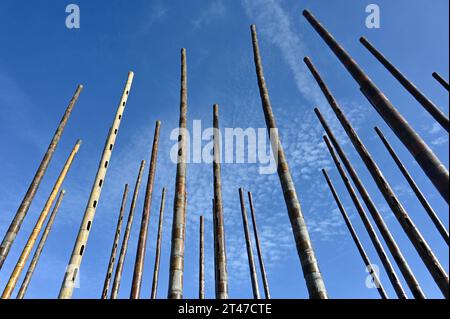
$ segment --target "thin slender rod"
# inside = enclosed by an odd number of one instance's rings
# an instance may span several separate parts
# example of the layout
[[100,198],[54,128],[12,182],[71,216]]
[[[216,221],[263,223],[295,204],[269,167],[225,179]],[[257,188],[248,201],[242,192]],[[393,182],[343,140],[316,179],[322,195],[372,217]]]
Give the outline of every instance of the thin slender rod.
[[436,121],[448,132],[449,130],[449,120],[447,116],[428,98],[409,80],[379,51],[365,38],[361,36],[360,41],[367,50],[392,74],[411,95],[415,98]]
[[433,72],[432,75],[448,92],[450,88],[450,87],[448,82],[439,74],[437,72]]
[[284,152],[282,145],[277,132],[277,127],[270,100],[268,91],[265,80],[256,31],[256,26],[252,24],[251,29],[254,58],[262,106],[264,112],[266,125],[270,135],[271,145],[277,161],[277,170],[285,201],[296,245],[297,250],[306,284],[310,298],[319,299],[328,299],[327,293],[319,267],[309,235],[295,187]]
[[161,250],[162,238],[163,225],[164,215],[165,200],[166,192],[165,186],[162,191],[161,201],[160,206],[159,218],[158,231],[156,248],[154,268],[153,279],[152,286],[151,299],[157,299],[157,292],[159,275],[160,263]]
[[200,224],[199,245],[199,299],[205,299],[205,278],[204,251],[204,215],[200,216]]
[[388,299],[387,294],[378,277],[372,266],[372,264],[360,240],[342,203],[325,169],[323,169],[322,172],[330,189],[338,207],[343,217],[347,227],[364,262],[366,266],[368,271],[372,277],[373,282],[379,293],[382,299]]
[[144,267],[144,262],[146,250],[146,245],[148,234],[148,228],[150,217],[150,213],[153,189],[156,170],[157,159],[159,140],[161,122],[157,120],[155,127],[154,137],[150,162],[150,165],[146,190],[143,211],[141,224],[137,248],[134,271],[133,275],[131,292],[130,295],[130,299],[139,299],[142,282],[142,279]]
[[[399,299],[407,299],[407,295],[403,288],[401,283],[381,243],[375,230],[351,184],[327,136],[323,136],[326,145],[338,171],[355,206],[357,211],[360,216],[372,242],[379,257],[385,269],[389,279]],[[393,249],[391,251],[401,270],[406,269],[406,278],[412,277],[409,284],[413,287],[415,292],[414,295],[417,298],[424,299],[425,297],[421,290],[419,285],[408,265],[401,252],[397,252],[398,248],[395,244]],[[389,231],[383,222],[382,227],[378,227],[387,233],[387,237],[391,236]],[[381,216],[377,213],[376,217],[382,221]]]
[[219,114],[218,105],[214,103],[213,110],[213,125],[214,129],[213,140],[214,138],[213,147],[213,151],[214,155],[213,160],[214,191],[215,205],[214,214],[215,212],[216,238],[215,261],[216,283],[216,299],[228,299],[228,283],[227,262],[226,249],[225,232],[223,210],[221,176],[221,147],[219,125]]
[[403,164],[398,156],[384,135],[378,127],[375,127],[375,130],[384,145],[407,181],[413,191],[422,205],[437,229],[444,240],[445,240],[448,246],[449,243],[449,236],[448,232],[446,228],[423,194],[410,174],[406,168]]
[[174,201],[174,206],[171,244],[170,267],[168,295],[168,299],[182,299],[183,295],[184,252],[185,244],[185,210],[184,206],[185,200],[187,151],[186,148],[187,138],[186,134],[187,114],[187,76],[186,53],[186,49],[181,49],[181,80],[180,103],[179,134],[178,147],[177,168]]
[[7,283],[2,295],[2,299],[9,299],[16,285],[28,259],[37,240],[40,232],[55,200],[58,194],[70,168],[76,155],[78,152],[81,144],[81,140],[78,140],[74,146],[58,177],[48,198],[25,245],[17,263]]
[[15,215],[4,237],[0,246],[0,271],[6,258],[26,216],[28,211],[47,169],[62,135],[77,100],[83,88],[83,85],[79,85],[69,103],[45,154],[39,166]]
[[125,186],[122,198],[119,215],[116,229],[113,243],[110,257],[109,261],[101,298],[106,300],[108,297],[110,284],[114,268],[120,237],[123,220],[124,213],[126,205],[127,198],[128,192],[128,184],[125,184]]
[[302,11],[308,21],[319,34],[360,86],[360,90],[409,151],[413,156],[419,165],[438,190],[443,198],[449,203],[449,174],[448,170],[445,166],[437,157],[430,148],[399,112],[352,58],[337,42],[333,37],[317,20],[308,10]]
[[119,129],[126,103],[128,99],[134,75],[134,73],[130,71],[114,118],[113,123],[109,131],[98,168],[84,214],[75,243],[65,274],[59,294],[59,299],[71,299],[73,291],[85,251],[94,218],[104,184],[107,171]]
[[145,160],[142,160],[140,166],[139,171],[136,182],[130,207],[128,218],[126,226],[118,261],[116,268],[110,299],[117,299],[118,294],[120,286],[124,263],[127,251],[129,239],[130,239],[131,231],[134,218],[134,214],[137,200],[138,196],[143,173],[145,165]]
[[22,299],[24,298],[29,285],[33,274],[38,262],[43,250],[45,244],[54,222],[56,215],[59,210],[61,203],[66,192],[63,188],[60,192],[56,201],[56,203],[49,218],[45,228],[32,259],[28,268],[26,275],[24,279],[17,295],[15,299]]
[[243,223],[247,251],[249,266],[250,274],[254,299],[261,299],[258,284],[258,277],[256,271],[256,267],[253,254],[253,249],[251,241],[247,214],[245,206],[244,191],[242,188],[239,188],[239,193]]
[[256,214],[253,201],[253,197],[251,192],[248,192],[248,197],[250,208],[252,221],[255,240],[260,268],[263,285],[266,299],[271,299],[271,297],[268,282],[267,275],[263,258],[261,246],[258,229],[256,219]]

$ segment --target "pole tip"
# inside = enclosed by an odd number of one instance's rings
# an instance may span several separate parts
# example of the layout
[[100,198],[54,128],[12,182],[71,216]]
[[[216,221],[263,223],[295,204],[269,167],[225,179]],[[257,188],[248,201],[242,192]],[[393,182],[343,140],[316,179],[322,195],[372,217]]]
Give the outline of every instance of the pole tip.
[[318,115],[320,115],[320,111],[318,107],[314,107],[314,112]]
[[306,9],[302,11],[303,16],[308,17],[306,16],[311,16],[311,12],[310,14],[309,10]]
[[368,41],[364,36],[363,37],[362,35],[359,39],[360,42],[364,44],[369,42]]
[[163,123],[159,120],[156,121],[156,126],[159,126],[157,127],[161,126],[161,123]]
[[311,63],[310,62],[310,58],[307,56],[306,55],[303,59],[303,61],[307,64]]
[[61,193],[63,196],[66,192],[66,190],[64,189],[63,190],[62,188]]
[[134,77],[134,72],[130,70],[128,73],[128,74],[130,77]]
[[76,142],[76,145],[79,146],[82,144],[82,140],[80,139],[79,138]]
[[79,84],[78,86],[78,90],[82,90],[84,88],[83,84]]

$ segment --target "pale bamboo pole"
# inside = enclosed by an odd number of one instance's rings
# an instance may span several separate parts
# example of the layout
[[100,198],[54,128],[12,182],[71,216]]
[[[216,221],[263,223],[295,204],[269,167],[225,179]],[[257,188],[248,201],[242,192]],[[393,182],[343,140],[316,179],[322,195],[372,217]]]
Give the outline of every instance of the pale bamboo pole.
[[72,150],[57,179],[55,184],[33,229],[22,252],[16,265],[2,294],[2,299],[9,299],[15,287],[25,265],[38,238],[40,232],[55,200],[58,194],[81,144],[81,140],[78,140]]
[[159,220],[157,240],[155,258],[155,260],[153,278],[152,286],[151,299],[156,299],[157,297],[157,292],[159,275],[160,263],[161,250],[162,238],[163,225],[164,213],[165,200],[166,192],[166,188],[163,188],[162,193],[160,208]]
[[199,245],[199,299],[205,299],[205,278],[204,251],[204,219],[203,215],[201,216],[200,217],[200,224]]

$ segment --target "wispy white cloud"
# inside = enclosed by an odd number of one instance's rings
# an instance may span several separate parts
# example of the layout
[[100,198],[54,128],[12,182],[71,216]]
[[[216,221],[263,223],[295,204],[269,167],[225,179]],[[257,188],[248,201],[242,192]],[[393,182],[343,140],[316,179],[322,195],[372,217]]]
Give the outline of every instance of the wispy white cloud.
[[210,24],[211,23],[215,20],[219,18],[221,18],[225,16],[227,12],[227,9],[225,5],[223,0],[212,0],[214,1],[209,1],[209,3],[204,11],[202,11],[200,15],[196,19],[192,21],[192,24],[195,30]]

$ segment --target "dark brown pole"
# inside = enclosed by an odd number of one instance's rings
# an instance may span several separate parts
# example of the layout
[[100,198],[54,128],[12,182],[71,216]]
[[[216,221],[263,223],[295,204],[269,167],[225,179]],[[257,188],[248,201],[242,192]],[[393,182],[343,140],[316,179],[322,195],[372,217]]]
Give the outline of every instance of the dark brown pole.
[[[346,117],[330,91],[309,59],[305,57],[305,61],[311,71],[340,122],[347,134],[380,190],[389,206],[407,235],[443,293],[444,295],[448,295],[448,277],[447,275],[432,251],[397,198],[391,187],[386,180],[375,162]],[[316,114],[320,113],[317,109]]]
[[138,196],[140,186],[145,165],[145,161],[142,159],[140,166],[138,176],[136,182],[131,204],[128,218],[124,235],[117,265],[111,292],[111,299],[117,299],[118,294],[119,290],[123,267],[126,255],[134,217],[134,213]]
[[450,87],[449,84],[441,75],[436,72],[433,72],[432,75],[448,92]]
[[27,290],[33,274],[38,262],[51,229],[55,218],[61,204],[63,198],[65,194],[64,188],[59,194],[56,203],[48,220],[46,226],[39,242],[36,250],[31,261],[25,277],[23,281],[17,296],[16,299],[23,299]]
[[116,258],[117,250],[120,239],[121,230],[126,203],[127,199],[128,191],[128,184],[125,184],[125,186],[121,204],[115,235],[113,243],[107,271],[104,283],[102,294],[102,299],[107,299],[109,288],[110,283],[113,271]]
[[258,230],[257,226],[255,209],[254,207],[252,193],[248,191],[248,196],[251,214],[253,226],[255,241],[259,262],[262,279],[263,284],[265,293],[265,298],[267,299],[271,299],[269,287],[268,282],[267,275],[263,258],[262,253]]
[[343,217],[349,231],[366,266],[368,271],[372,277],[375,286],[376,286],[379,293],[382,299],[388,299],[386,292],[379,279],[376,273],[372,268],[372,264],[359,239],[353,226],[333,185],[325,169],[322,169],[323,174],[335,200],[338,207]]
[[171,247],[169,284],[168,295],[168,299],[181,299],[183,295],[184,252],[185,242],[185,209],[186,171],[187,154],[186,145],[187,136],[185,131],[187,122],[187,76],[186,51],[183,47],[181,51],[181,81],[180,104],[179,134],[177,167],[174,204]]
[[260,299],[259,287],[258,286],[258,280],[254,258],[253,253],[253,249],[250,236],[250,232],[248,223],[248,219],[246,210],[245,205],[244,192],[242,188],[239,188],[239,192],[241,208],[245,238],[248,258],[250,273],[252,285],[253,295],[254,299]]
[[150,213],[154,181],[156,169],[159,140],[161,122],[157,121],[156,123],[149,170],[148,178],[145,195],[143,211],[137,249],[131,290],[130,299],[139,299],[142,282],[145,255],[146,251],[146,245],[148,234],[148,228],[150,217]]
[[214,186],[215,210],[214,208],[216,227],[215,269],[217,278],[216,283],[216,299],[228,299],[228,284],[227,263],[226,250],[225,233],[223,211],[222,195],[221,176],[221,165],[220,138],[218,105],[214,103],[213,110],[213,122],[214,132],[213,136],[214,142],[213,141],[214,148],[213,152],[214,157],[213,164]]
[[429,147],[386,97],[351,57],[336,41],[332,36],[312,15],[309,11],[305,10],[303,13],[305,17],[339,59],[360,86],[361,91],[410,152],[445,200],[449,202],[449,174],[447,169],[436,156]]
[[200,225],[199,246],[199,299],[205,299],[205,286],[204,265],[204,217],[200,215]]
[[165,202],[166,188],[163,188],[162,193],[159,218],[158,231],[156,248],[155,259],[154,270],[152,287],[151,298],[152,299],[156,299],[157,297],[157,293],[159,274],[160,263],[161,247],[162,240],[163,220]]
[[428,98],[410,81],[390,62],[386,58],[383,54],[376,49],[366,38],[362,37],[361,36],[360,41],[368,50],[402,85],[426,110],[448,133],[449,129],[449,120],[447,116]]
[[425,197],[408,171],[399,158],[390,144],[387,140],[384,135],[378,127],[375,127],[375,130],[378,135],[386,148],[405,178],[420,202],[424,208],[437,229],[448,245],[449,243],[449,236],[448,232],[436,213],[431,206]]
[[299,257],[310,298],[319,299],[328,299],[327,293],[312,245],[296,191],[282,145],[277,133],[277,127],[270,100],[268,91],[265,80],[256,31],[256,25],[251,25],[253,51],[259,90],[267,128],[269,132],[271,141],[271,145],[277,161],[277,170],[294,236]]
[[0,269],[1,269],[13,243],[20,229],[26,215],[43,178],[65,128],[77,100],[84,86],[79,85],[69,103],[53,137],[31,183],[28,188],[26,193],[4,237],[0,246]]
[[[380,241],[376,232],[347,176],[334,150],[327,137],[328,136],[323,136],[326,145],[350,196],[358,212],[381,261],[387,273],[389,279],[399,299],[407,299],[407,295],[403,288],[401,283]],[[418,283],[405,259],[391,235],[380,214],[376,211],[376,218],[373,218],[383,227],[379,227],[382,233],[388,239],[390,243],[388,246],[392,253],[397,264],[407,280],[407,282],[413,292],[414,297],[418,299],[424,299],[425,297]],[[345,158],[342,156],[344,163],[347,159],[344,153]],[[334,136],[330,134],[330,138],[334,139]]]

